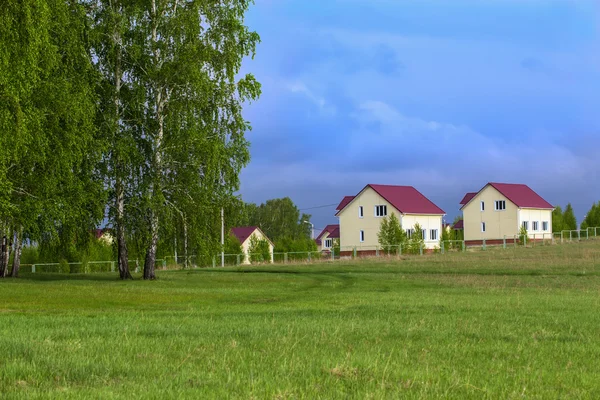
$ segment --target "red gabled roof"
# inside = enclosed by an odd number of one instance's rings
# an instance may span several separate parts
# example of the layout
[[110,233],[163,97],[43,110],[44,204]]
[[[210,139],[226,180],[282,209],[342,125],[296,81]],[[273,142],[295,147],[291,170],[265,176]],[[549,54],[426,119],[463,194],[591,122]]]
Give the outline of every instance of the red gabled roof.
[[553,209],[554,207],[534,191],[526,185],[522,184],[491,183],[490,183],[489,184],[512,202],[519,208],[530,208]]
[[[319,245],[319,241],[320,243],[322,237],[327,233],[329,233],[329,238],[339,238],[339,225],[327,225],[319,235],[316,239],[316,240]],[[336,232],[337,232],[337,236],[332,235]]]
[[356,196],[345,196],[338,206],[336,207],[336,211],[340,211],[348,205],[355,197]]
[[460,230],[464,229],[464,222],[461,218],[461,220],[457,221],[452,227],[453,230]]
[[259,228],[255,226],[252,226],[248,227],[239,227],[233,228],[231,229],[231,233],[238,239],[241,244],[243,243]]
[[340,238],[340,229],[338,224],[335,229],[330,233],[329,237],[332,238]]
[[[446,213],[412,186],[382,185],[369,184],[360,192],[362,193],[366,188],[370,187],[394,207],[403,214],[419,214],[442,215]],[[338,210],[338,213],[350,203],[351,201]]]
[[463,198],[459,204],[461,205],[461,206],[466,204],[478,194],[475,192],[468,192]]
[[424,214],[441,215],[446,213],[422,194],[418,190],[411,186],[379,185],[373,185],[371,184],[367,187],[370,187],[397,209],[399,211],[404,214]]

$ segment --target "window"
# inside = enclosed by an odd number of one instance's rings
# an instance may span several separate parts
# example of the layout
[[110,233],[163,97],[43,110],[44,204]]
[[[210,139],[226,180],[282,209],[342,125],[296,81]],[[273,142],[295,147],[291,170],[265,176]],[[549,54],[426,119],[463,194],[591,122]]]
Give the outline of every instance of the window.
[[364,216],[364,211],[363,206],[359,206],[358,212],[359,218],[363,218]]
[[426,240],[426,229],[422,229],[422,236],[423,240]]
[[549,222],[547,221],[543,221],[542,224],[542,230],[544,231],[548,231],[549,229]]
[[532,230],[534,231],[538,231],[539,229],[539,221],[533,221],[532,224]]
[[375,206],[375,216],[378,217],[383,217],[387,216],[387,206],[385,205],[379,205]]
[[327,248],[331,248],[333,244],[333,240],[331,239],[327,239],[326,238],[324,247]]
[[481,211],[485,211],[485,205],[484,201],[481,201],[480,204]]
[[430,230],[430,240],[432,241],[436,241],[438,238],[438,231],[437,229],[434,229]]
[[481,224],[481,232],[486,232],[486,224],[487,223],[483,222]]
[[406,232],[407,238],[410,239],[411,239],[412,236],[414,232],[414,229],[407,229]]
[[497,211],[501,211],[506,210],[506,202],[503,200],[499,200],[501,201],[495,201],[495,210]]
[[522,223],[522,227],[526,230],[529,230],[529,222],[527,221],[523,221]]
[[365,240],[365,235],[363,230],[361,230],[360,233],[360,242],[364,242]]

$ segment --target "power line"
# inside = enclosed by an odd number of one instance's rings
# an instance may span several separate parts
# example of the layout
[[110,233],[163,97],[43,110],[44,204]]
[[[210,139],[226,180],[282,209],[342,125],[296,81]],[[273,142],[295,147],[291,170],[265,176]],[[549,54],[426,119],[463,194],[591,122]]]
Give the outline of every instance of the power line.
[[311,210],[315,209],[326,208],[339,205],[337,204],[339,203],[334,203],[336,204],[331,204],[318,206],[312,207],[307,208],[299,209],[300,211]]

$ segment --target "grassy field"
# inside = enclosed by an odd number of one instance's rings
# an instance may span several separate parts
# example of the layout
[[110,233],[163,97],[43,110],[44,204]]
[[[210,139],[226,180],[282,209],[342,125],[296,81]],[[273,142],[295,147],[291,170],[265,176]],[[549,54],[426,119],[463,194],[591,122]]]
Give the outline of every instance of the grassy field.
[[160,271],[157,282],[119,282],[111,275],[25,275],[20,279],[0,282],[0,393],[2,398],[254,398],[258,399],[333,398],[600,398],[600,241],[530,249],[514,249],[372,261],[299,266],[279,266],[181,271]]

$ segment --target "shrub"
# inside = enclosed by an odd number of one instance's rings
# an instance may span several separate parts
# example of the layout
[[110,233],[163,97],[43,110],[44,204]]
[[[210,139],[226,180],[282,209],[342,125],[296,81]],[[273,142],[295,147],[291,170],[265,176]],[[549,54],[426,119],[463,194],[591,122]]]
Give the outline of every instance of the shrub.
[[250,239],[249,247],[248,251],[251,263],[260,262],[271,262],[271,253],[269,243],[266,239],[259,239],[256,235],[252,235]]
[[523,246],[524,245],[526,245],[528,237],[528,233],[527,229],[523,226],[520,228],[519,237],[519,244]]
[[420,250],[425,247],[424,246],[423,231],[420,224],[416,223],[413,229],[412,237],[408,241],[408,253],[413,254],[420,254]]

